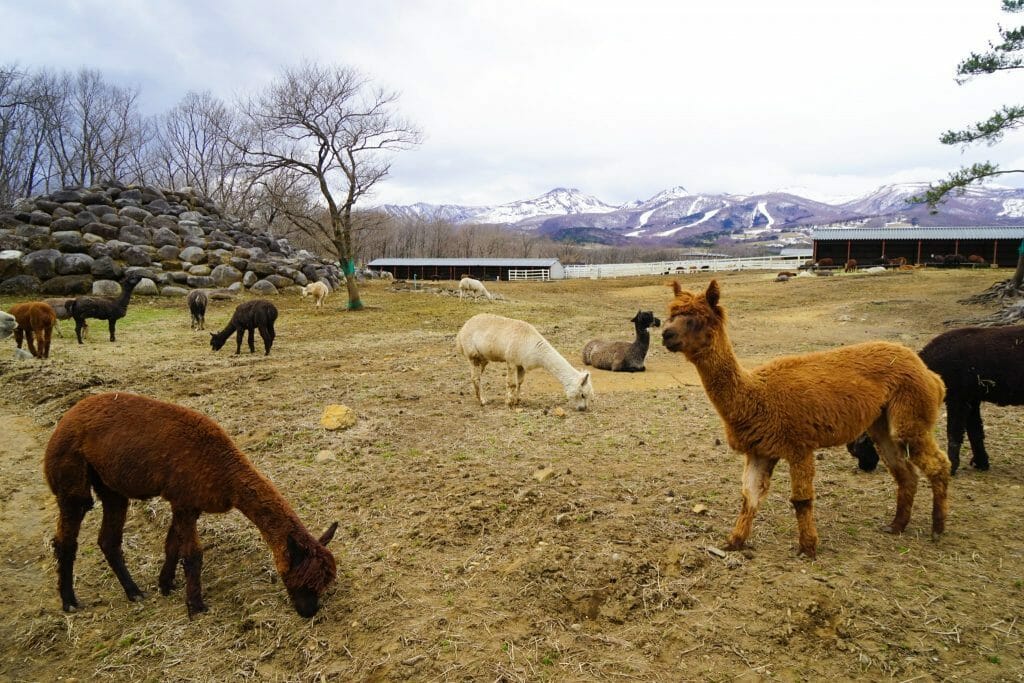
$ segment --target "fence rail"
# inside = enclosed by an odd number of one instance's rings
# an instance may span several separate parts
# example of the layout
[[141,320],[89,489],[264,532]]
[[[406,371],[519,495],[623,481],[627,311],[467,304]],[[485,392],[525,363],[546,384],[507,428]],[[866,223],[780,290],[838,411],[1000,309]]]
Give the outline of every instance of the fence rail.
[[645,263],[570,265],[565,266],[565,275],[566,279],[579,278],[588,278],[592,279],[649,275],[668,275],[698,272],[713,272],[751,270],[795,269],[808,260],[804,256],[768,256],[760,257],[713,259],[694,259]]
[[537,269],[509,269],[508,276],[509,281],[547,281],[551,278],[549,269],[543,268]]

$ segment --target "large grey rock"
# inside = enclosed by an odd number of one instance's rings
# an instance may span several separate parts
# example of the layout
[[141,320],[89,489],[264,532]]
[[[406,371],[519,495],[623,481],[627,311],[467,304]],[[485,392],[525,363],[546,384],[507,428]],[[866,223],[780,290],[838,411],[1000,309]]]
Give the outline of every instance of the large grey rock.
[[121,285],[116,281],[107,279],[94,281],[92,288],[92,294],[98,296],[116,297],[120,295],[121,291]]
[[118,264],[109,256],[101,256],[93,261],[91,268],[92,275],[97,278],[109,280],[119,280],[123,274],[123,268]]
[[99,221],[99,217],[91,211],[83,209],[75,214],[75,220],[80,228],[85,226],[91,223]]
[[41,284],[40,279],[32,275],[22,274],[5,279],[0,283],[0,294],[4,295],[17,294],[34,294],[39,292]]
[[4,250],[0,252],[0,280],[1,280],[21,274],[21,260],[25,254],[18,250]]
[[82,233],[72,230],[66,231],[59,231],[51,233],[51,238],[56,248],[63,252],[83,252],[87,250],[87,246],[82,238]]
[[50,229],[55,232],[62,231],[75,230],[77,231],[80,227],[77,220],[72,216],[63,216],[54,219],[50,225]]
[[190,288],[196,289],[197,288],[211,288],[215,286],[213,279],[209,276],[199,276],[188,274],[186,280],[186,282]]
[[110,214],[117,215],[117,210],[113,206],[102,204],[90,206],[89,210],[97,216],[102,218],[104,216]]
[[242,282],[245,287],[250,287],[256,283],[259,279],[255,272],[250,270],[245,272]]
[[21,261],[22,269],[25,274],[33,276],[43,280],[56,276],[56,263],[61,254],[60,252],[54,249],[45,249],[26,254]]
[[62,254],[56,261],[56,272],[60,275],[71,275],[90,274],[94,260],[91,256],[81,253]]
[[179,236],[172,228],[162,227],[153,232],[151,243],[157,247],[168,246],[168,245],[176,247],[180,246],[181,240]]
[[198,225],[199,222],[204,218],[203,214],[195,211],[185,211],[179,215],[179,226],[181,222],[188,221],[194,222]]
[[242,281],[243,277],[243,273],[239,270],[230,265],[222,264],[215,267],[212,272],[211,276],[218,287],[226,287],[233,283]]
[[102,223],[96,222],[88,224],[82,228],[83,233],[89,233],[97,235],[105,240],[117,239],[120,232],[120,228]]
[[110,196],[105,192],[101,191],[90,191],[83,195],[81,199],[81,203],[87,205],[104,205],[109,204],[112,200]]
[[134,294],[146,296],[155,296],[161,294],[156,284],[152,278],[144,277],[139,282],[134,291]]
[[180,221],[176,229],[177,232],[184,237],[193,237],[202,238],[205,234],[202,228],[198,224],[185,221]]
[[129,200],[138,202],[142,202],[142,192],[136,188],[123,189],[119,194],[118,200]]
[[149,266],[152,261],[151,255],[149,251],[145,246],[139,245],[134,245],[124,250],[121,256],[127,265],[132,266],[140,266],[142,267]]
[[157,248],[157,256],[161,261],[170,260],[175,260],[179,259],[180,250],[177,246],[170,244],[166,244]]
[[[145,220],[153,215],[151,212],[136,206],[124,206],[119,210],[119,215],[128,218],[142,224]],[[121,200],[123,200],[124,195],[122,194]]]
[[153,230],[144,226],[135,224],[122,227],[119,232],[118,239],[121,241],[137,245],[147,245],[152,244],[153,238]]
[[291,279],[275,273],[265,277],[264,280],[271,283],[278,289],[282,289],[295,285],[294,281]]
[[179,284],[186,284],[188,280],[189,276],[187,272],[183,271],[175,271],[170,273],[172,277],[173,281]]
[[161,296],[174,297],[186,297],[190,290],[189,289],[173,285],[166,285],[160,291]]
[[188,274],[196,276],[211,276],[211,269],[208,265],[202,264],[193,264],[187,268]]
[[119,228],[128,225],[136,223],[130,219],[121,216],[115,213],[109,213],[99,217],[99,221],[101,223]]
[[53,193],[50,195],[50,199],[55,202],[63,203],[70,202],[80,202],[84,193],[75,189],[64,189]]
[[18,225],[15,229],[15,234],[22,237],[31,238],[44,236],[48,239],[50,236],[50,230],[49,226],[25,224]]
[[30,223],[34,225],[49,226],[52,221],[52,216],[46,212],[38,209],[31,212],[30,219]]
[[44,294],[67,295],[75,295],[86,294],[91,291],[93,279],[91,275],[60,275],[49,279],[42,283],[40,287],[40,293]]
[[278,294],[278,290],[276,286],[267,280],[258,280],[250,289],[251,292],[262,295],[274,295]]
[[207,260],[207,255],[205,251],[198,247],[189,246],[180,252],[179,257],[181,260],[196,264],[203,263]]
[[249,266],[249,270],[255,273],[260,277],[264,277],[272,274],[276,271],[274,265],[265,261],[250,261]]
[[152,217],[145,220],[144,225],[155,230],[163,229],[174,230],[177,226],[177,221],[169,215],[153,215]]

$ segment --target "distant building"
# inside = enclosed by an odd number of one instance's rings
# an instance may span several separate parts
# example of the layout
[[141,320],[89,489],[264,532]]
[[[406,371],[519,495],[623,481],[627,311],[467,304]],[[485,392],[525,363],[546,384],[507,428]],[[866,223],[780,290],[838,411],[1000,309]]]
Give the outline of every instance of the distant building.
[[[390,272],[396,279],[441,280],[459,280],[464,274],[483,281],[518,279],[565,279],[565,269],[557,258],[470,258],[377,258],[368,263],[367,267],[372,270]],[[528,273],[530,278],[523,277],[523,273]]]
[[1024,237],[1024,226],[1018,227],[895,227],[873,228],[823,228],[812,231],[813,251],[812,260],[831,258],[838,266],[853,258],[861,265],[869,265],[884,257],[890,259],[904,256],[910,264],[927,263],[933,254],[942,256],[957,254],[964,256],[980,255],[989,263],[1004,267],[1015,267],[1018,260],[1018,250]]

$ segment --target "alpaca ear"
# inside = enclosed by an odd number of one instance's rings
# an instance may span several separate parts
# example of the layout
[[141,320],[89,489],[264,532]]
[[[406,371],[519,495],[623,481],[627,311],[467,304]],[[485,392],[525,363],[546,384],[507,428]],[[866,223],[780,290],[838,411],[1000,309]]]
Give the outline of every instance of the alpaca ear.
[[331,525],[323,534],[319,539],[319,543],[324,546],[325,546],[332,540],[339,525],[337,521],[334,521]]
[[306,550],[296,541],[293,535],[290,532],[287,536],[287,545],[290,561],[290,567],[294,567],[300,564],[306,558],[307,554]]
[[682,289],[678,281],[674,280],[670,285],[674,291],[674,295],[677,296],[682,293]]
[[705,293],[705,298],[709,306],[713,308],[717,306],[720,296],[720,288],[716,280],[712,280],[709,285]]
[[589,383],[590,379],[590,374],[589,372],[585,372],[582,377],[581,382],[581,386],[583,386]]

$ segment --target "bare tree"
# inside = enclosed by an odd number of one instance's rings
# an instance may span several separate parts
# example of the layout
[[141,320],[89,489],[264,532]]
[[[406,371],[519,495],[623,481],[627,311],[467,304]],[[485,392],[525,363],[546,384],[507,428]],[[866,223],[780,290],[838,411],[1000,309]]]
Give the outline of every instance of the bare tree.
[[285,170],[304,179],[326,205],[328,221],[325,230],[346,275],[350,310],[362,309],[354,274],[353,209],[357,202],[390,172],[391,154],[418,145],[421,139],[420,131],[396,114],[397,94],[372,86],[368,78],[352,68],[306,63],[296,68],[288,68],[269,86],[241,107],[248,135],[233,141],[244,156],[244,163],[259,177]]
[[34,85],[33,77],[22,71],[16,65],[0,66],[0,207],[10,207],[17,198],[30,195],[42,179],[45,149],[44,136],[45,132],[40,114],[40,96]]

